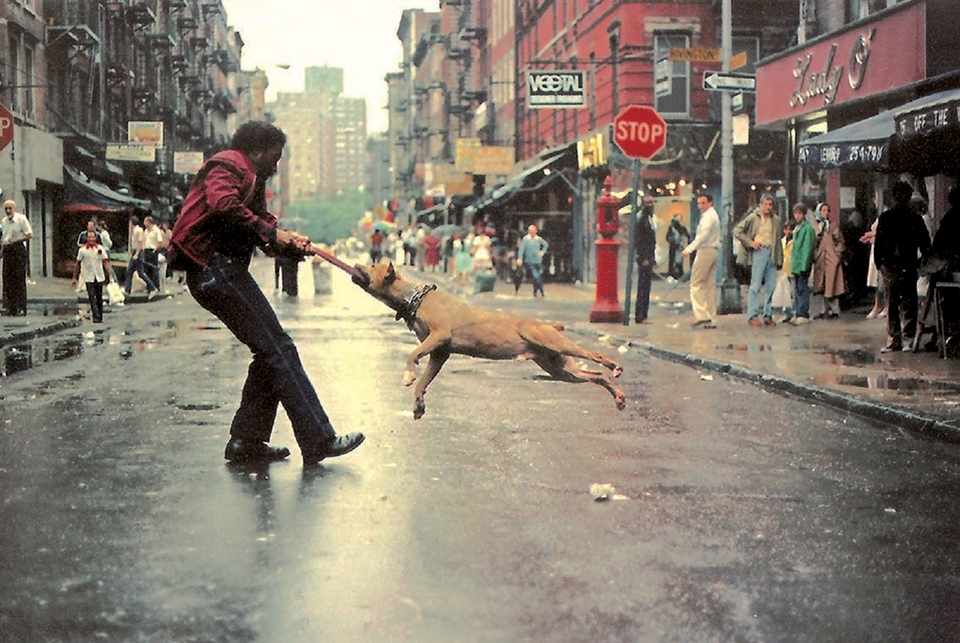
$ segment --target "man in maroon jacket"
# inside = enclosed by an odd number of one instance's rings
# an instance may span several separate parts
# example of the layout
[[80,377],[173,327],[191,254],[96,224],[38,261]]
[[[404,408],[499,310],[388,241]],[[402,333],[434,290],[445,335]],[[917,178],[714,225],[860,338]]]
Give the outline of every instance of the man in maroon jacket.
[[313,466],[325,458],[343,455],[358,447],[365,438],[360,432],[337,436],[301,363],[295,344],[281,326],[273,309],[247,268],[256,246],[282,253],[304,254],[308,240],[278,227],[276,218],[266,211],[265,181],[275,173],[287,138],[283,132],[267,122],[248,122],[236,130],[229,150],[216,154],[207,161],[194,179],[171,235],[171,267],[186,271],[189,290],[200,305],[219,318],[240,341],[251,349],[253,356],[239,406],[232,423],[224,458],[233,462],[266,462],[286,458],[290,453],[287,448],[268,446],[278,405],[282,404],[289,417],[306,466]]

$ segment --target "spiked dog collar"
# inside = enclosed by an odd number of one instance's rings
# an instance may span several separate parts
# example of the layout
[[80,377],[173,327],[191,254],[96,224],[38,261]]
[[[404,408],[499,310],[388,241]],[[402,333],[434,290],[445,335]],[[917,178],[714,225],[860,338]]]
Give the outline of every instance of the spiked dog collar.
[[424,298],[428,293],[437,288],[436,284],[420,284],[413,287],[408,292],[397,311],[396,316],[396,320],[404,320],[412,330],[417,312]]

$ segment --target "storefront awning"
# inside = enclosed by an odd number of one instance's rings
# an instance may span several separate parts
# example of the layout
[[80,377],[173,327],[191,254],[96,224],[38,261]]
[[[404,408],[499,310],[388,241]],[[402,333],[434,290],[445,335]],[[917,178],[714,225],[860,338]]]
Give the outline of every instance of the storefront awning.
[[88,177],[72,167],[64,166],[65,182],[65,204],[63,208],[63,212],[110,212],[140,210],[149,211],[151,205],[150,201],[140,199],[115,191],[106,185]]
[[949,90],[930,95],[903,106],[895,112],[895,123],[897,134],[894,138],[897,171],[908,171],[920,176],[928,176],[940,173],[949,174],[960,174],[960,90]]
[[936,93],[910,103],[895,111],[895,128],[897,133],[904,141],[908,141],[917,136],[949,130],[960,126],[960,90],[955,89]]
[[560,177],[559,169],[544,174],[544,171],[556,164],[573,148],[569,146],[565,146],[558,149],[550,150],[539,157],[530,165],[508,179],[502,184],[493,189],[492,192],[473,205],[465,209],[465,215],[472,217],[475,213],[496,205],[501,205],[516,195],[528,192],[533,192],[541,189]]
[[802,165],[810,167],[831,168],[885,169],[889,166],[891,140],[895,132],[893,111],[887,111],[877,115],[817,136],[801,143],[798,150],[798,162]]

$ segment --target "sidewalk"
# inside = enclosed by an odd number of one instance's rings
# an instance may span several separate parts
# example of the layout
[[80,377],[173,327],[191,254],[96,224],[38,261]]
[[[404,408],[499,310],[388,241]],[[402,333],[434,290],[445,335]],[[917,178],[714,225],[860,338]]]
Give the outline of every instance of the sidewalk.
[[[862,416],[954,442],[960,442],[960,360],[943,360],[933,352],[880,354],[880,350],[886,342],[885,319],[866,320],[867,308],[845,311],[838,319],[815,321],[800,328],[787,324],[755,329],[748,326],[745,314],[724,315],[716,319],[717,329],[691,329],[692,316],[688,283],[654,280],[649,324],[634,324],[631,310],[630,325],[589,323],[589,314],[595,299],[594,285],[545,284],[546,298],[533,300],[529,283],[515,296],[513,286],[499,281],[493,293],[472,294],[472,284],[454,285],[445,274],[413,272],[413,280],[432,281],[481,305],[491,305],[522,314],[563,322],[569,332],[599,336],[613,348],[636,347],[657,357],[683,363],[702,372],[707,387],[711,376],[722,374],[747,380],[767,389],[824,404]],[[622,279],[620,306],[624,305]]]

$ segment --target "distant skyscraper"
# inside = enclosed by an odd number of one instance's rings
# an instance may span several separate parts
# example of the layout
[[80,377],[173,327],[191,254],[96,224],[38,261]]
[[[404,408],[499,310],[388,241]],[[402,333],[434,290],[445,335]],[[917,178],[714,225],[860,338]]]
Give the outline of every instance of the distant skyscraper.
[[306,93],[311,94],[324,92],[333,95],[339,95],[343,93],[344,79],[344,72],[342,68],[325,67],[309,67],[305,69],[305,89]]
[[286,190],[284,202],[330,198],[343,191],[360,189],[365,183],[367,170],[365,150],[366,138],[366,103],[364,99],[342,96],[344,74],[342,69],[329,67],[310,67],[305,70],[305,93],[280,93],[272,110],[276,123],[288,134]]

